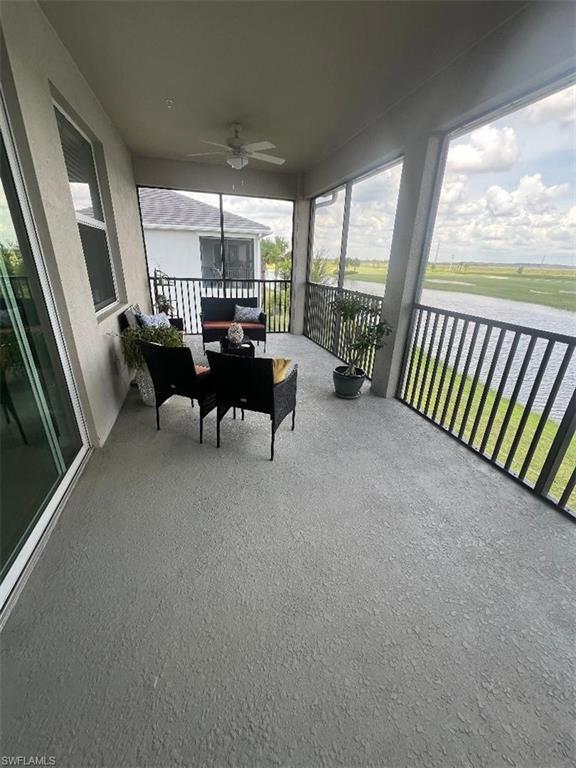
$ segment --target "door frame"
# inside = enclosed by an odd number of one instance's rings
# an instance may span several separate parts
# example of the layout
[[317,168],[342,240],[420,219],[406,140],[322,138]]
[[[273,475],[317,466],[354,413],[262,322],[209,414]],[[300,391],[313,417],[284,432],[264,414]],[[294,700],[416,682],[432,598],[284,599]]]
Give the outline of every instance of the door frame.
[[72,463],[63,476],[19,551],[0,585],[0,612],[21,584],[21,577],[25,575],[26,567],[34,555],[39,553],[46,542],[49,525],[59,510],[62,502],[91,451],[87,427],[61,326],[53,293],[44,260],[37,230],[34,222],[30,200],[28,196],[4,97],[0,90],[0,130],[3,136],[9,163],[30,246],[56,346],[81,439],[81,446]]

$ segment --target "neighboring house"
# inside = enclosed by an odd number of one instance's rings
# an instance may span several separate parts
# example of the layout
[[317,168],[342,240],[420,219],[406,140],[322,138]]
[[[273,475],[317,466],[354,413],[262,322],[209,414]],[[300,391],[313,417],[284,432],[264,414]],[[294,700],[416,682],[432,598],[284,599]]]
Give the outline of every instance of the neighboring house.
[[[148,263],[150,273],[157,269],[173,277],[222,278],[220,237],[220,212],[218,208],[174,191],[152,188],[139,188],[139,197]],[[243,279],[259,278],[261,274],[260,239],[271,231],[268,227],[252,220],[224,211],[226,278]]]

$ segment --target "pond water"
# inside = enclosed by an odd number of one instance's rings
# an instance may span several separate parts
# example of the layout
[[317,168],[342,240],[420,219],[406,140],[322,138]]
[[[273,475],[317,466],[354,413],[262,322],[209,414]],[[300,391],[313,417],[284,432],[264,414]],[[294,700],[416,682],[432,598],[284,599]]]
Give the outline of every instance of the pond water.
[[[576,313],[541,305],[472,294],[430,289],[423,289],[420,303],[431,306],[497,320],[536,329],[572,336],[576,336]],[[554,348],[533,405],[533,410],[541,412],[547,401],[566,349],[565,345],[557,343]],[[551,411],[553,420],[560,421],[576,385],[576,355],[569,364]],[[524,382],[518,394],[519,403],[526,403],[547,344],[547,340],[539,340],[533,351]],[[530,339],[523,335],[516,351],[504,391],[505,396],[511,395]],[[507,331],[491,386],[497,389],[513,342],[513,333]],[[347,289],[383,296],[384,285],[369,282],[348,280],[344,282]],[[479,377],[481,382],[486,380],[493,350],[497,344],[498,333],[493,331],[488,345],[484,363]],[[483,325],[478,335],[470,361],[469,374],[474,375],[486,329]],[[458,369],[463,371],[473,330],[469,329]],[[441,359],[445,359],[452,320],[448,325]],[[454,366],[457,348],[455,343],[448,362]],[[435,350],[439,339],[441,325],[439,321],[435,344]]]
[[[572,336],[576,335],[576,313],[544,306],[470,294],[423,289],[421,303],[446,309],[556,333]],[[557,343],[554,347],[532,408],[540,413],[545,406],[566,350],[566,344]],[[564,376],[551,410],[551,418],[560,421],[576,385],[576,357],[573,357]],[[525,403],[529,396],[548,341],[541,339],[536,342],[518,398],[520,403]],[[505,397],[512,394],[529,342],[528,335],[522,335],[512,362],[508,379],[504,391]],[[513,342],[514,334],[508,331],[505,336],[495,373],[491,386],[497,389]],[[493,352],[497,342],[498,334],[494,329],[488,344],[485,360],[479,378],[485,382]],[[470,361],[469,374],[474,374],[487,328],[482,325]],[[472,335],[472,327],[468,332],[458,370],[463,371]],[[453,349],[449,363],[453,364],[457,352]],[[443,359],[446,352],[447,340],[443,346]],[[446,339],[451,328],[451,322],[446,333]],[[435,339],[439,339],[439,329]]]

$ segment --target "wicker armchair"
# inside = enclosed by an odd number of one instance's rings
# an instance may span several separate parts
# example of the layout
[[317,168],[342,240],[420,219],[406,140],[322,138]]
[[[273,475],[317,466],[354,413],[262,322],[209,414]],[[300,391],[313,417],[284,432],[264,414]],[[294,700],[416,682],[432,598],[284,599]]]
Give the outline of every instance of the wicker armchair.
[[159,409],[161,405],[174,395],[182,396],[190,399],[193,407],[195,398],[198,402],[200,409],[200,444],[203,440],[203,418],[216,407],[216,399],[213,380],[209,369],[203,366],[194,366],[191,350],[186,347],[166,347],[141,340],[140,345],[141,351],[150,373],[154,386],[156,402],[156,421],[158,431],[160,427]]
[[273,368],[271,359],[241,357],[223,354],[208,350],[207,355],[214,380],[217,402],[217,447],[220,447],[220,423],[230,408],[240,408],[244,419],[244,411],[251,411],[269,414],[271,421],[271,461],[274,457],[275,433],[286,416],[292,412],[292,431],[295,427],[297,378],[297,366],[294,366],[289,375],[281,383],[273,384]]

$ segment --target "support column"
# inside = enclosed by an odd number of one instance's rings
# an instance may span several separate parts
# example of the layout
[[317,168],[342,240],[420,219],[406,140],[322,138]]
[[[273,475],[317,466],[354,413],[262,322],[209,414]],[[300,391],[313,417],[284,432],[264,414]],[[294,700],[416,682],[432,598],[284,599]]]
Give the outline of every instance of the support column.
[[294,231],[292,260],[291,313],[291,332],[295,334],[302,334],[304,329],[304,321],[308,252],[310,213],[311,202],[307,199],[299,199],[295,201],[294,214]]
[[406,148],[384,298],[382,315],[393,328],[393,332],[385,341],[385,346],[376,352],[371,391],[380,397],[394,397],[401,377],[404,348],[409,329],[412,305],[419,293],[425,262],[429,228],[433,223],[440,186],[439,172],[442,168],[444,143],[441,136],[433,136],[428,140],[412,144]]

